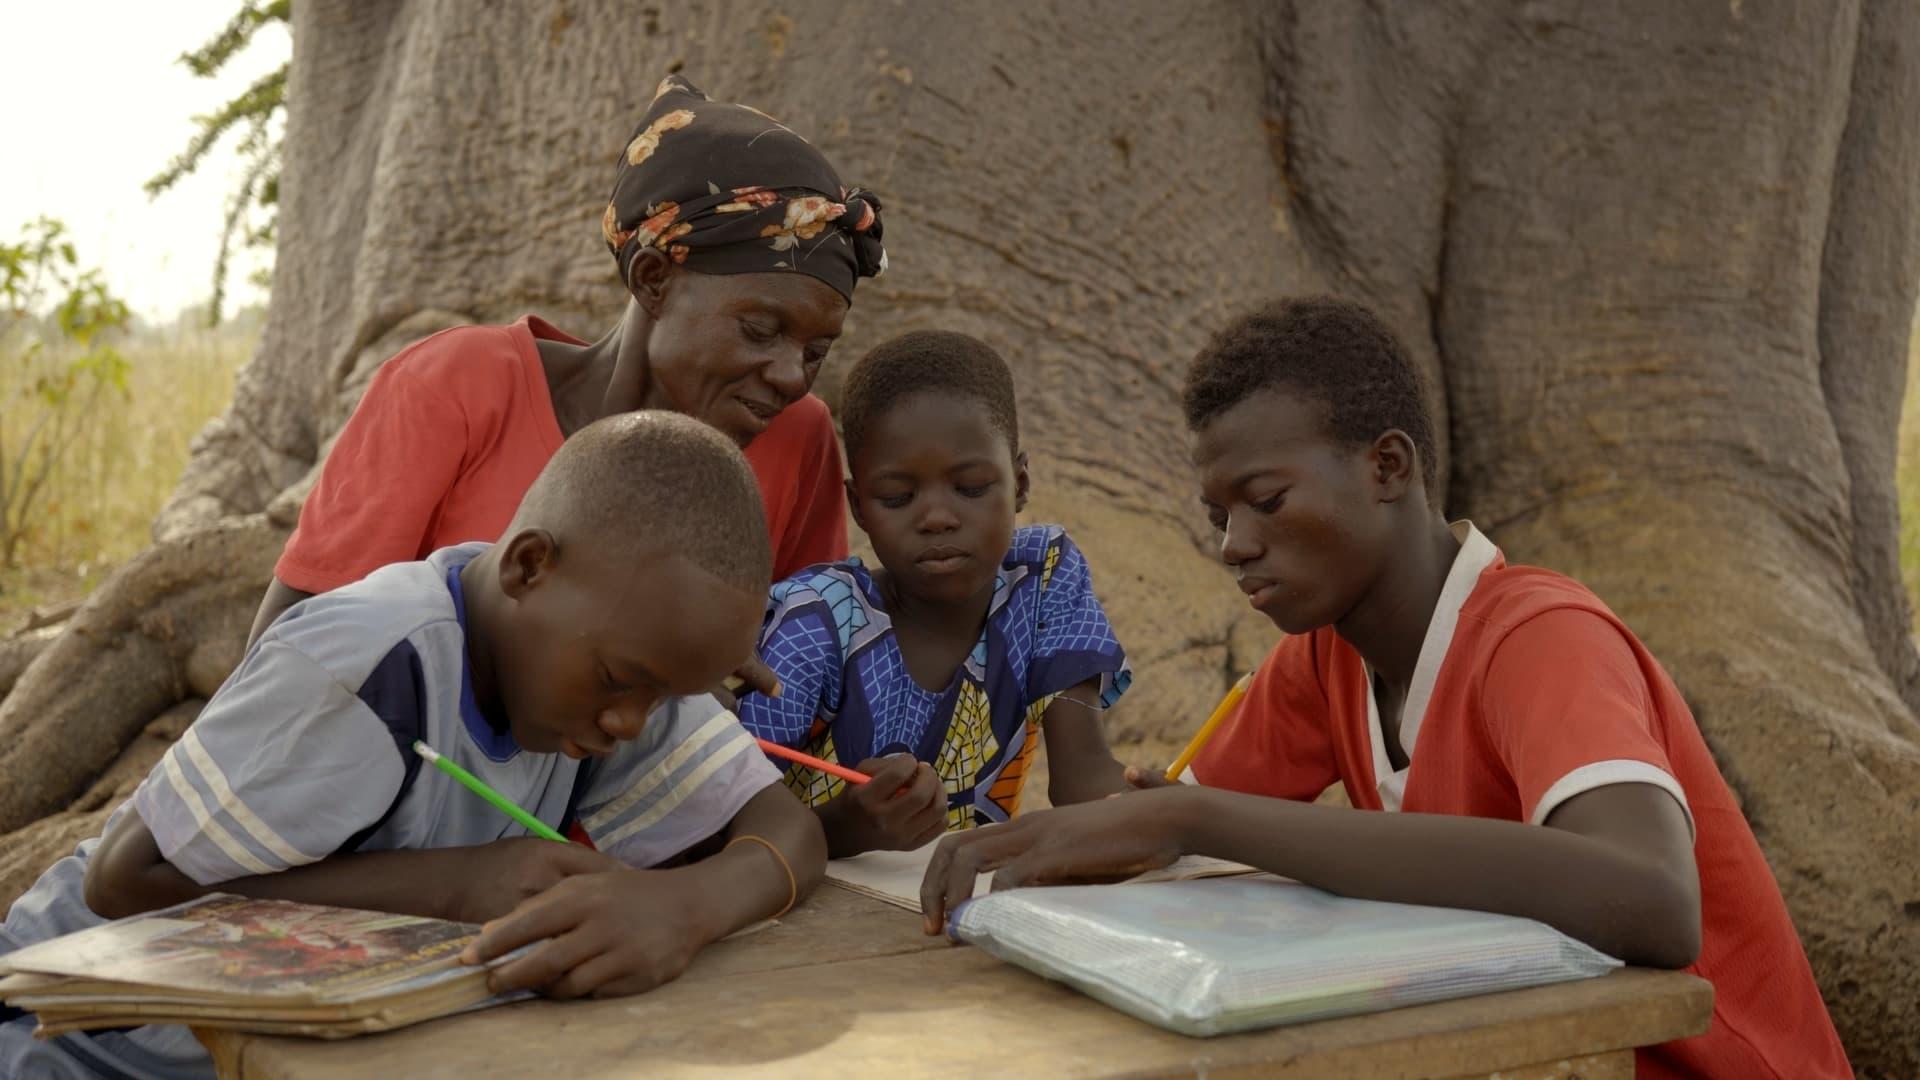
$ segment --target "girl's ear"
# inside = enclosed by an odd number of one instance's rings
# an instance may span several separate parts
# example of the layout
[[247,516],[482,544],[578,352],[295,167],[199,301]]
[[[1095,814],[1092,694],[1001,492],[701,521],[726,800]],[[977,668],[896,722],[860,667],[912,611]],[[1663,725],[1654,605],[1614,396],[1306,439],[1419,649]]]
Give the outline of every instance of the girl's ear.
[[845,494],[854,522],[865,533],[867,528],[855,485],[850,477],[844,481]]
[[1016,513],[1023,511],[1027,505],[1030,488],[1029,459],[1026,451],[1020,451],[1015,456],[1014,464],[1015,470],[1015,507]]
[[499,561],[499,582],[502,592],[510,598],[517,600],[541,584],[552,573],[557,560],[557,544],[548,530],[535,528],[521,531],[506,542],[504,551]]
[[662,252],[652,248],[643,248],[635,254],[628,265],[627,290],[649,316],[658,317],[675,267]]
[[1409,436],[1399,429],[1391,429],[1378,436],[1369,450],[1369,466],[1378,501],[1387,503],[1396,502],[1405,497],[1411,488],[1422,483],[1418,453]]

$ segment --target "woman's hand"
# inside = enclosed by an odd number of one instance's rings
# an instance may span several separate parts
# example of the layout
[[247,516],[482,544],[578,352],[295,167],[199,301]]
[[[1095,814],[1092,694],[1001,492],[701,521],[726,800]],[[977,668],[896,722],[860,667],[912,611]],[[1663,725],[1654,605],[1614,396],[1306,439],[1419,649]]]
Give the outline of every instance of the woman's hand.
[[748,658],[723,684],[709,692],[729,711],[737,712],[738,698],[745,693],[758,693],[775,698],[781,696],[782,686],[779,679],[772,669],[757,657]]
[[737,680],[739,685],[736,691],[757,692],[769,697],[780,697],[782,690],[782,684],[774,671],[756,656],[750,656],[735,672],[729,684]]
[[1024,886],[1117,881],[1170,864],[1182,854],[1177,812],[1183,791],[1109,798],[1025,815],[1003,825],[948,835],[935,851],[923,881],[921,895],[926,933],[940,934],[950,911],[972,895],[977,874],[995,870],[994,890]]

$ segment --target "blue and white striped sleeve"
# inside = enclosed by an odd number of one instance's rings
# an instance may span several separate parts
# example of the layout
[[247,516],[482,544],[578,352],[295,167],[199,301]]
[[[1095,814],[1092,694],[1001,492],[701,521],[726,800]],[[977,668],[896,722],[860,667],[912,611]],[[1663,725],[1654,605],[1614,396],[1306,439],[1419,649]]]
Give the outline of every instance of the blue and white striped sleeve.
[[580,822],[596,848],[638,868],[656,865],[724,828],[751,798],[780,779],[778,773],[734,716],[708,694],[667,700],[651,714],[644,734],[599,764],[580,811]]
[[386,812],[400,789],[404,769],[387,727],[352,690],[299,650],[271,639],[256,648],[136,790],[131,802],[170,863],[201,885],[276,872],[320,860]]

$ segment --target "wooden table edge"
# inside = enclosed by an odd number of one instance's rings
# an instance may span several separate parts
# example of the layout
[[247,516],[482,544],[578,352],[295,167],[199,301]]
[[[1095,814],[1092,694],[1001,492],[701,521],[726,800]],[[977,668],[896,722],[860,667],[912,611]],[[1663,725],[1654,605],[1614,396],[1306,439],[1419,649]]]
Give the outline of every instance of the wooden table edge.
[[[1062,1071],[1124,1078],[1204,1074],[1211,1076],[1473,1076],[1522,1070],[1525,1076],[1573,1075],[1583,1067],[1614,1075],[1636,1048],[1701,1033],[1711,1021],[1713,993],[1708,982],[1682,973],[1628,969],[1595,979],[1454,999],[1396,1010],[1202,1039],[1176,1035],[1112,1013],[1112,1017],[1139,1026],[1143,1041],[1130,1053],[1155,1060],[1131,1066],[1117,1060],[1111,1069],[1069,1066],[1099,1056],[1082,1041],[1061,1044]],[[195,1029],[222,1078],[282,1078],[299,1070],[279,1060],[291,1041],[236,1032]],[[1010,979],[1042,981],[968,948],[933,954],[895,954],[842,962],[849,968],[887,969],[926,964],[952,969],[956,979]],[[1107,1014],[1107,1007],[1059,987],[1072,1003],[1054,1021],[1064,1032],[1074,1027],[1074,1016]],[[814,1073],[813,1061],[732,1062],[742,1072],[779,1070],[784,1076]],[[740,972],[714,981],[716,986],[761,978],[770,973]],[[1401,1029],[1382,1040],[1378,1026],[1390,1015]],[[586,1073],[604,1069],[608,1062],[582,1059]],[[1573,1072],[1542,1071],[1555,1062],[1572,1063]],[[915,1074],[910,1052],[902,1054],[903,1075]]]

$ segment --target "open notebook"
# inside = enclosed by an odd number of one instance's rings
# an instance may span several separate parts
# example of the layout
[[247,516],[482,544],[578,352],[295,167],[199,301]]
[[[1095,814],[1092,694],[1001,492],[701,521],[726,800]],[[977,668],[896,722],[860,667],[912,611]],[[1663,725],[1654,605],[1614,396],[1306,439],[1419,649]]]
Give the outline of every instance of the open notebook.
[[[936,841],[913,851],[875,851],[844,859],[830,860],[827,866],[827,878],[836,885],[907,910],[919,912],[921,883],[936,846]],[[1256,869],[1241,864],[1203,856],[1186,856],[1163,868],[1147,872],[1130,879],[1125,884],[1232,876],[1257,873]],[[976,880],[974,896],[982,896],[991,891],[992,873],[983,873]]]

